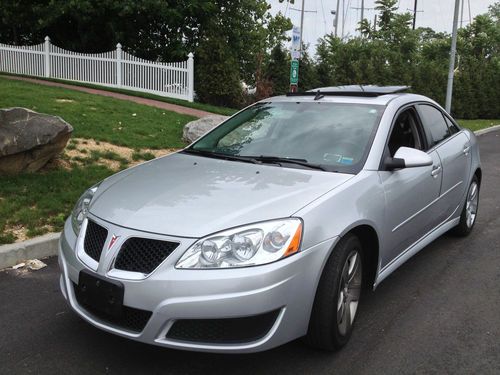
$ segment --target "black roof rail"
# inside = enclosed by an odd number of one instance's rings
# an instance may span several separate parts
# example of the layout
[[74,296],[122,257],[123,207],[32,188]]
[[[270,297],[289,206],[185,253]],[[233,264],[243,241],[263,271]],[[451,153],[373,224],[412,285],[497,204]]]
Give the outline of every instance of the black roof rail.
[[386,86],[364,85],[349,85],[347,86],[337,86],[317,88],[303,92],[292,92],[285,94],[288,96],[317,96],[318,94],[326,96],[348,96],[371,97],[375,97],[383,95],[400,93],[408,90],[411,86]]

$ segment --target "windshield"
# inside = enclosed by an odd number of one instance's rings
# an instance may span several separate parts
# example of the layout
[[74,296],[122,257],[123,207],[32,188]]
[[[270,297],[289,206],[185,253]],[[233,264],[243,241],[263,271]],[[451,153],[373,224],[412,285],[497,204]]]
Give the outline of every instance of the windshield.
[[273,102],[269,103],[259,103],[239,113],[203,137],[185,151],[198,152],[206,156],[213,155],[232,157],[236,160],[247,160],[276,164],[283,166],[305,168],[312,165],[319,169],[349,173],[358,173],[366,158],[370,144],[383,111],[384,106],[361,104],[314,102]]

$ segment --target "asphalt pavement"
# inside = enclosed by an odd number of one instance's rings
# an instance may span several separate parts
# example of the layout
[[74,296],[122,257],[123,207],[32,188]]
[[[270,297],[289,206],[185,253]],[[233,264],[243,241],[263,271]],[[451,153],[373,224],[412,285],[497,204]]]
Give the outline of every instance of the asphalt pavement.
[[0,272],[0,374],[30,373],[43,374],[143,374],[229,373],[234,374],[403,374],[407,373],[500,374],[500,130],[479,137],[483,167],[483,177],[478,218],[472,234],[466,238],[456,238],[446,234],[421,251],[381,284],[376,291],[365,295],[351,341],[341,352],[333,353],[311,350],[299,340],[267,352],[242,355],[223,355],[177,351],[141,344],[103,332],[86,323],[70,311],[59,291],[57,259],[47,259],[48,267],[39,271],[23,272],[12,270]]

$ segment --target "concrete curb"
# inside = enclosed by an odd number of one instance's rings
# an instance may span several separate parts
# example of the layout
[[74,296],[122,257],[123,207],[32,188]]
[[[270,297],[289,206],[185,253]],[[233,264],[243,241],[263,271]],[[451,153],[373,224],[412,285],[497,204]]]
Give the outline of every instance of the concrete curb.
[[[0,246],[0,270],[9,267],[11,267],[24,260],[36,258],[40,258],[57,255],[60,233],[52,233],[22,242]],[[500,125],[496,125],[491,127],[473,132],[478,136],[489,133],[493,131],[500,130]]]
[[494,125],[490,127],[476,131],[474,132],[476,136],[478,136],[489,133],[493,131],[499,130],[500,128],[500,124],[498,125]]
[[47,257],[56,255],[58,250],[58,244],[60,233],[52,233],[21,242],[17,243],[0,246],[0,269],[14,266],[24,260]]

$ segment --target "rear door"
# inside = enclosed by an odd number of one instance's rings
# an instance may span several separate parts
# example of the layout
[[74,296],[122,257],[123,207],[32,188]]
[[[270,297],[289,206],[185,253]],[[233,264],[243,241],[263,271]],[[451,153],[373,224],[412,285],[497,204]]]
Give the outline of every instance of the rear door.
[[468,186],[468,179],[470,172],[471,164],[470,141],[466,134],[450,121],[442,111],[436,107],[428,104],[419,104],[417,108],[421,121],[424,127],[429,144],[438,154],[441,160],[442,168],[442,183],[440,191],[439,207],[440,209],[439,217],[441,222],[445,220],[458,211],[459,207],[463,200],[465,192]]

